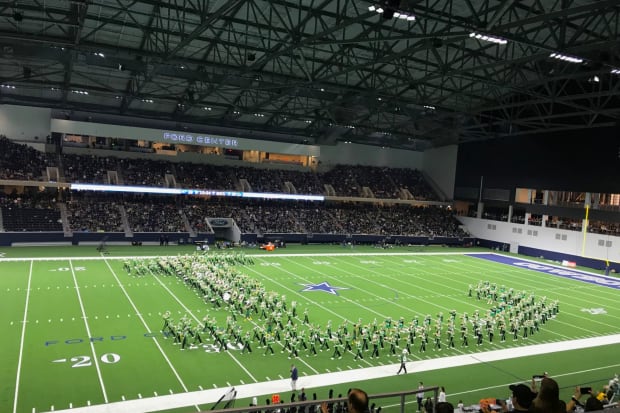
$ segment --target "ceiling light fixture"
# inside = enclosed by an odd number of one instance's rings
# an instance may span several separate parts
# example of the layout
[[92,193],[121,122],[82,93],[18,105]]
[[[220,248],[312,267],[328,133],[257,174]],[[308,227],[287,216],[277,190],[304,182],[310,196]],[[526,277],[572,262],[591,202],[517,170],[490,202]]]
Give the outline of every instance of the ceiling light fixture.
[[401,20],[414,21],[416,20],[416,17],[412,14],[401,11],[396,11],[397,3],[399,3],[394,1],[390,2],[389,1],[384,4],[371,5],[367,8],[371,12],[375,12],[379,14],[383,14],[383,18],[387,19],[396,18]]
[[500,37],[491,35],[483,34],[475,32],[471,32],[469,36],[471,38],[475,38],[482,41],[485,41],[498,44],[503,45],[507,44],[509,42],[507,40]]
[[549,57],[564,61],[571,63],[581,63],[585,60],[584,59],[572,56],[566,55],[559,53],[551,53]]
[[614,69],[611,69],[611,73],[614,74],[620,74],[620,69],[616,68],[612,68]]

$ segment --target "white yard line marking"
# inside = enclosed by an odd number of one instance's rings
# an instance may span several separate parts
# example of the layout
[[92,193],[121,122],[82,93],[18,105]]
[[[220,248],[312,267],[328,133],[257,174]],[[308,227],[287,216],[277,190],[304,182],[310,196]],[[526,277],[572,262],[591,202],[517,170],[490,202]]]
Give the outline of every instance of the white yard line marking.
[[30,264],[28,280],[28,284],[26,296],[24,313],[23,320],[22,331],[20,341],[19,353],[17,371],[16,376],[15,391],[14,400],[13,413],[16,413],[17,409],[17,405],[19,390],[19,386],[24,345],[25,334],[26,328],[27,319],[27,315],[29,303],[30,290],[33,268],[33,261],[31,261]]
[[[186,393],[188,389],[178,373],[170,360],[165,353],[163,349],[155,337],[152,337],[152,341],[157,347],[166,361],[173,373],[181,385]],[[122,284],[117,275],[105,257],[104,256],[104,261],[110,271],[114,277],[117,283],[123,292],[136,314],[141,314],[140,312]],[[143,317],[140,315],[138,317],[146,329],[148,333],[151,333],[152,331],[147,324]]]
[[[75,271],[71,260],[69,260],[69,264],[74,282],[75,287],[82,314],[84,321],[85,326],[88,337],[94,337],[91,333],[80,292],[80,290],[75,273]],[[101,388],[105,403],[108,403],[108,398],[100,367],[93,340],[89,340],[94,363],[96,368],[97,373]]]

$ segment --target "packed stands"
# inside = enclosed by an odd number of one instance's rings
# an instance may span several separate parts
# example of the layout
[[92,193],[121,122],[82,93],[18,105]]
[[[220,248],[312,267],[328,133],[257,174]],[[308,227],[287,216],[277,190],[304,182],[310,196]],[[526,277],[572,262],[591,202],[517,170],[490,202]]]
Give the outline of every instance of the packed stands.
[[19,144],[5,137],[0,135],[0,179],[19,180],[29,180],[40,181],[44,180],[46,166],[57,166],[56,155],[38,151],[24,144]]
[[353,167],[345,165],[337,165],[329,171],[322,174],[321,177],[321,181],[332,185],[335,191],[337,196],[354,197],[362,197],[362,189],[360,185],[356,180],[356,174]]
[[146,159],[131,159],[119,158],[117,171],[121,177],[122,182],[127,185],[157,186],[161,187],[165,186],[164,178],[166,174],[171,173],[172,166],[169,162]]
[[124,202],[124,206],[131,231],[136,232],[186,232],[187,230],[184,223],[179,209],[173,200],[169,200],[164,198],[159,199],[153,198],[148,198],[142,202],[133,201],[129,202]]
[[99,183],[97,184],[109,183],[107,179],[107,171],[113,171],[117,170],[117,159],[113,157],[83,156],[71,154],[65,154],[61,157],[65,180],[69,182],[84,183]]
[[[325,203],[227,199],[203,199],[195,198],[95,196],[69,193],[66,201],[67,229],[73,232],[181,232],[210,233],[212,229],[205,219],[213,217],[232,218],[242,233],[303,233],[435,236],[463,236],[455,221],[445,220],[449,212],[433,208],[414,208],[410,206],[381,206],[370,203],[353,203],[329,202]],[[182,188],[309,194],[325,194],[325,187],[331,185],[339,196],[390,198],[399,198],[403,187],[425,199],[435,199],[419,172],[405,169],[339,165],[326,172],[253,168],[249,166],[232,166],[169,162],[142,158],[101,157],[90,155],[63,154],[59,156],[43,153],[0,137],[2,175],[9,179],[43,179],[47,166],[59,166],[59,179],[64,182],[101,183],[166,187],[173,184]],[[61,207],[55,200],[44,205],[3,204],[4,231],[23,231],[62,230]],[[20,213],[35,217],[36,226],[32,219],[16,218],[18,208],[27,208]],[[109,182],[109,173],[118,178],[118,182]],[[370,188],[371,193],[362,191],[364,187]],[[172,176],[174,181],[167,179],[166,175]]]
[[119,205],[119,201],[114,197],[92,197],[75,194],[70,201],[66,203],[70,227],[72,231],[89,232],[124,232],[125,228],[123,227]]
[[[0,179],[46,181],[46,168],[58,166],[60,170],[59,179],[65,182],[126,184],[164,187],[174,185],[185,188],[327,195],[325,187],[332,186],[337,197],[351,197],[434,201],[438,199],[419,170],[365,166],[338,165],[325,172],[201,164],[183,162],[177,163],[139,158],[104,157],[85,155],[44,153],[0,136]],[[444,219],[452,212],[435,208],[414,208],[410,206],[380,207],[371,203],[328,203],[319,205],[314,203],[223,200],[204,203],[190,198],[176,207],[167,200],[148,205],[153,199],[133,201],[125,205],[129,228],[122,225],[122,200],[115,200],[109,205],[87,197],[73,197],[67,204],[68,219],[71,231],[91,232],[148,231],[178,232],[187,230],[184,215],[195,232],[212,232],[204,217],[231,217],[244,233],[299,233],[400,235],[419,236],[463,236],[456,223]],[[3,202],[4,231],[38,231],[63,229],[59,209],[53,203],[32,206],[26,194],[18,204]],[[582,229],[582,221],[555,216],[546,226],[578,231]],[[620,229],[616,223],[592,221],[587,231],[602,234],[618,234]],[[506,210],[489,208],[485,211],[483,219],[507,220]],[[513,212],[511,223],[525,224],[524,211]],[[540,225],[539,216],[530,216],[529,225]],[[109,172],[118,178],[118,182],[109,182]],[[164,179],[168,173],[175,181]],[[18,213],[15,208],[29,208]]]
[[437,196],[436,195],[430,186],[425,180],[421,172],[415,169],[396,168],[388,170],[389,176],[397,187],[400,188],[407,189],[412,195],[415,200],[436,200]]
[[236,176],[235,178],[234,168],[205,164],[195,164],[185,162],[174,165],[176,182],[179,187],[188,188],[204,189],[227,190],[237,189]]
[[51,198],[25,194],[25,196],[4,196],[0,198],[0,202],[2,214],[3,231],[11,232],[34,231],[34,232],[51,231],[63,231],[62,223],[59,209],[55,205],[55,199]]

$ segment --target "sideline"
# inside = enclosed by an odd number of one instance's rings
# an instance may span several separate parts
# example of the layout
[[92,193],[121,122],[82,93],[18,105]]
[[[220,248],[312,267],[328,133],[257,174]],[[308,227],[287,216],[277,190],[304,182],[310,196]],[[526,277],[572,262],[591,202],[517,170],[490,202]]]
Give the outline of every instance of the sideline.
[[[255,258],[267,258],[298,257],[317,257],[352,256],[407,256],[444,255],[448,256],[453,255],[461,256],[466,255],[489,254],[488,252],[470,252],[462,251],[460,252],[375,252],[353,253],[292,253],[288,254],[284,253],[280,254],[244,254],[248,257]],[[168,255],[163,254],[159,255],[121,256],[102,256],[66,257],[37,257],[33,258],[19,257],[1,257],[0,262],[40,261],[85,260],[114,260],[137,259],[153,259],[165,257],[171,257],[175,258],[179,256],[190,255],[193,254],[184,254]]]
[[[484,363],[571,350],[589,348],[620,343],[620,334],[582,339],[489,351],[485,352],[409,362],[408,366],[409,374]],[[169,395],[62,410],[54,410],[54,413],[146,413],[197,405],[207,404],[216,402],[227,389],[222,388],[173,395]],[[396,363],[386,365],[338,372],[300,377],[297,386],[309,388],[337,385],[356,381],[383,378],[394,376],[400,364]],[[235,386],[237,392],[237,398],[242,399],[269,394],[290,392],[290,379],[285,379]]]

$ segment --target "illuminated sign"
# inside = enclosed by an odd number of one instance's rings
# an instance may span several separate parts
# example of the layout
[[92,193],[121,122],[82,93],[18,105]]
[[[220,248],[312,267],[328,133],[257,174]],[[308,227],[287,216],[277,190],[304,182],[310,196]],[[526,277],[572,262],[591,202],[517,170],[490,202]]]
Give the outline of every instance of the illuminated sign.
[[139,186],[117,185],[95,184],[85,184],[75,183],[70,185],[70,190],[86,191],[109,192],[146,193],[154,194],[175,195],[219,196],[224,197],[258,198],[263,199],[293,200],[314,201],[324,201],[325,197],[321,195],[307,195],[271,193],[263,193],[199,189],[168,188]]
[[167,132],[163,132],[163,140],[167,142],[183,143],[190,144],[206,145],[226,147],[237,147],[239,144],[238,140],[234,138],[226,137],[203,135],[198,135],[187,133]]

